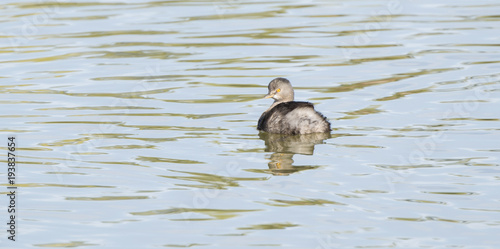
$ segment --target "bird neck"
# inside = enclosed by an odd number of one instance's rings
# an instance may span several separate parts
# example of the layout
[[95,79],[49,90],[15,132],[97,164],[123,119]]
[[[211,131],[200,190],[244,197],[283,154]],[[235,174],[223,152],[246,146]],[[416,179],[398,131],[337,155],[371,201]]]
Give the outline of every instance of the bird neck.
[[[277,105],[281,103],[288,102],[290,101],[278,100],[280,101],[276,100],[273,102],[273,104],[265,111],[267,112],[269,111]],[[293,101],[292,99],[291,101]]]

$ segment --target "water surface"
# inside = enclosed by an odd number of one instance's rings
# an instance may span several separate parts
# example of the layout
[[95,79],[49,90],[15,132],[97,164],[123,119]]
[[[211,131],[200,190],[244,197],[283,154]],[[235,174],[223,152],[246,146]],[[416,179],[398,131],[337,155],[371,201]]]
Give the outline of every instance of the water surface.
[[[5,248],[75,247],[86,248],[364,248],[497,248],[500,222],[499,169],[500,110],[499,5],[496,1],[252,1],[81,1],[6,1],[3,5],[0,40],[0,131],[3,140],[14,134],[18,142],[19,198],[18,241],[10,242],[3,231],[0,243]],[[267,92],[267,85],[274,77],[286,77],[294,84],[296,100],[311,101],[332,123],[332,134],[291,137],[258,133],[255,122],[272,101],[262,98]],[[5,169],[0,177],[7,178]]]

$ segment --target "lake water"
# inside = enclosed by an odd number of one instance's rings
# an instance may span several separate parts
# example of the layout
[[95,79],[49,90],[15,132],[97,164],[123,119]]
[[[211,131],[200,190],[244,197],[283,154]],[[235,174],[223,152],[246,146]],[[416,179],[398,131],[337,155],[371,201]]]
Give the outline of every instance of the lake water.
[[[0,39],[0,128],[2,148],[0,228],[0,248],[48,248],[67,247],[90,248],[301,248],[325,249],[344,248],[440,248],[495,249],[499,247],[500,221],[500,2],[491,0],[469,1],[369,1],[365,0],[343,1],[187,1],[89,0],[20,1],[3,1]],[[256,121],[273,101],[261,98],[267,93],[267,85],[274,77],[286,77],[294,84],[296,100],[312,102],[332,122],[332,134],[286,137],[257,132]],[[8,240],[7,137],[16,136],[17,233],[15,242]]]

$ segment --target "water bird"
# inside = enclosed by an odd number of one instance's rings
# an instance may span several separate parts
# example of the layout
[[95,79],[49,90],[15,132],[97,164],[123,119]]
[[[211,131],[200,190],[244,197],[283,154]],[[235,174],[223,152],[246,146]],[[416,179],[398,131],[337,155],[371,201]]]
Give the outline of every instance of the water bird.
[[257,129],[265,132],[292,135],[316,133],[323,133],[331,131],[331,125],[323,115],[315,110],[313,104],[309,102],[294,101],[294,91],[290,81],[285,78],[275,78],[268,84],[268,93],[264,98],[272,98],[276,101],[263,113],[259,119]]

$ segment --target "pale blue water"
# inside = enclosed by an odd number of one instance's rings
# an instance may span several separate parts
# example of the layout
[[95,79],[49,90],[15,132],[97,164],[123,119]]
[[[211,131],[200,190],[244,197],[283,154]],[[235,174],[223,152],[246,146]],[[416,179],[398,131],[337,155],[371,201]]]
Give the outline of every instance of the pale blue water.
[[[0,225],[0,248],[78,247],[83,248],[324,248],[497,248],[500,223],[500,174],[499,163],[500,115],[499,4],[495,1],[164,1],[81,1],[8,1],[3,3],[0,39],[0,136],[6,145],[8,136],[15,135],[18,142],[18,227],[16,243],[7,239],[7,225]],[[332,122],[332,135],[283,138],[258,133],[255,122],[272,101],[262,98],[267,92],[267,85],[274,77],[286,77],[294,84],[296,100],[309,101]],[[2,157],[0,220],[7,222],[7,156]]]

